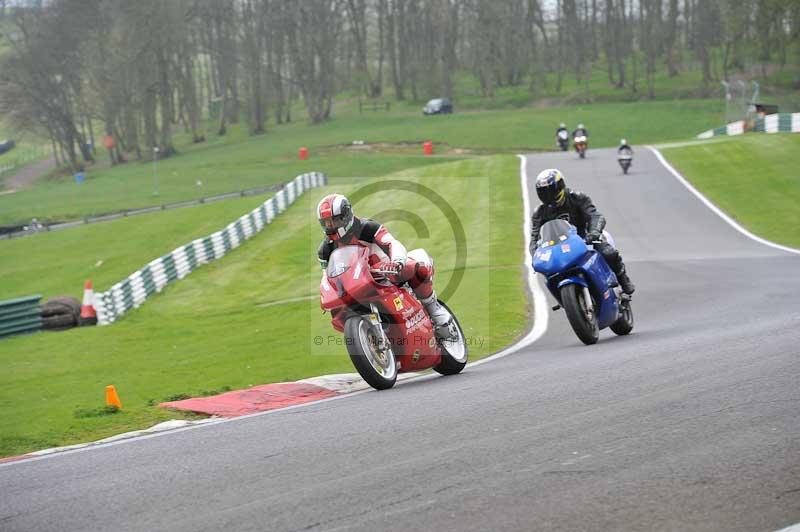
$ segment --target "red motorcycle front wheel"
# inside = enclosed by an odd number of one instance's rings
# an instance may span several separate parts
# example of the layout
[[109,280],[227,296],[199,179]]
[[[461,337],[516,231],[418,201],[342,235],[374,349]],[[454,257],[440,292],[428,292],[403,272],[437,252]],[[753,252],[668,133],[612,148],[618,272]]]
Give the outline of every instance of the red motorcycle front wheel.
[[377,335],[371,322],[363,316],[352,316],[345,323],[344,333],[348,352],[351,360],[356,369],[361,376],[369,385],[378,390],[382,390],[392,388],[396,381],[398,369],[394,354],[385,338]]

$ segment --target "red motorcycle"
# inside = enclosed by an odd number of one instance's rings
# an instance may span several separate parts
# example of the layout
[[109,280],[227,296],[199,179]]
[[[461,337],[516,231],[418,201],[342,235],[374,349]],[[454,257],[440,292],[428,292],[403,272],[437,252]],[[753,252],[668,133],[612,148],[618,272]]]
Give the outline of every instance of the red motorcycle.
[[573,138],[574,147],[580,158],[585,158],[586,151],[588,147],[587,138],[585,135],[578,135]]
[[399,373],[432,369],[445,376],[460,373],[467,363],[468,351],[463,331],[452,311],[440,301],[453,318],[446,330],[437,332],[425,309],[408,286],[396,286],[388,279],[397,272],[390,265],[378,264],[371,267],[369,263],[369,248],[353,245],[340,247],[333,251],[320,284],[321,309],[331,312],[333,328],[344,334],[346,347],[352,362],[363,379],[377,390],[392,388]]

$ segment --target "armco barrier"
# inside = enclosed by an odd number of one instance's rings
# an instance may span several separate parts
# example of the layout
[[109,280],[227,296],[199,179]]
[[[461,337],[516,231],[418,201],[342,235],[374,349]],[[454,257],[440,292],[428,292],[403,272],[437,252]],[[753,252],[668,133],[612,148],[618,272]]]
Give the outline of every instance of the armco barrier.
[[160,211],[211,203],[224,200],[262,194],[272,191],[280,190],[281,186],[277,184],[226,193],[173,203],[170,203],[135,209],[131,209],[84,217],[83,219],[42,225],[35,230],[27,229],[12,231],[0,234],[0,239],[8,239],[28,236],[39,233],[71,228],[87,224],[107,221]]
[[40,305],[41,295],[35,295],[4,301],[0,301],[0,337],[40,330],[42,326],[41,309]]
[[696,136],[700,139],[705,139],[717,136],[728,136],[739,135],[748,132],[763,132],[768,133],[791,132],[800,132],[800,113],[779,113],[761,117],[757,117],[749,129],[744,121],[733,122],[717,128],[703,132]]
[[98,324],[105,325],[112,323],[130,309],[139,307],[149,296],[162,290],[168,283],[183,278],[200,266],[223,256],[260,231],[307,190],[326,185],[328,180],[324,174],[314,172],[300,175],[280,189],[277,194],[252,211],[244,215],[221,230],[180,247],[165,255],[154,260],[115,285],[105,292],[95,293],[94,305],[98,315]]

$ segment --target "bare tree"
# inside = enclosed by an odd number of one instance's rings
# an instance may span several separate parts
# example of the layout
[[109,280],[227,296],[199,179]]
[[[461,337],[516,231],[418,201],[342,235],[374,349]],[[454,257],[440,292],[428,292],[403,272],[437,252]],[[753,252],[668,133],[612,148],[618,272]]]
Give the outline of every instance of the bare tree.
[[677,40],[678,34],[678,21],[679,11],[678,0],[669,0],[669,6],[663,40],[663,45],[665,53],[665,62],[667,66],[670,78],[678,75],[680,68],[680,61],[678,44]]
[[318,123],[329,118],[335,89],[335,58],[337,49],[336,45],[341,29],[341,6],[339,0],[307,0],[302,2],[291,4],[286,11],[287,16],[284,20],[286,28],[289,53],[294,66],[293,80],[297,85],[302,93],[311,123]]
[[647,94],[649,99],[655,98],[655,79],[657,64],[657,59],[660,54],[661,44],[662,4],[662,0],[640,0],[640,46],[644,50],[646,61],[646,68],[645,68],[647,87]]
[[404,4],[403,0],[380,0],[386,3],[386,47],[391,70],[392,82],[396,99],[401,100],[405,100],[404,83],[404,79],[402,75],[402,65],[401,50],[402,44],[399,42],[403,23]]
[[713,25],[714,9],[711,1],[701,1],[695,6],[696,12],[697,22],[695,26],[694,40],[696,47],[696,54],[701,63],[702,67],[703,82],[707,86],[712,80],[710,48],[712,44],[712,38],[711,29]]
[[42,128],[54,140],[73,170],[82,169],[82,162],[93,162],[93,156],[80,122],[86,114],[83,82],[79,74],[82,70],[80,55],[76,53],[79,47],[78,37],[70,31],[83,14],[83,10],[94,7],[74,0],[56,3],[47,9],[41,8],[30,8],[26,10],[15,10],[12,19],[16,32],[15,38],[9,40],[12,50],[3,57],[0,66],[0,112],[21,128]]

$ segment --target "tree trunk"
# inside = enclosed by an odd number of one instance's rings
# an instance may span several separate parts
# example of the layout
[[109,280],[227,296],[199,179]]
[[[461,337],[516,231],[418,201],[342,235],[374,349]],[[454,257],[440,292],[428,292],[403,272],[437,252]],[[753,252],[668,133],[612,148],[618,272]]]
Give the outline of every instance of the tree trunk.
[[664,42],[665,56],[665,60],[668,70],[669,77],[676,77],[679,73],[679,53],[676,46],[677,34],[678,4],[678,0],[669,0],[669,7]]
[[398,45],[398,25],[402,24],[398,7],[401,0],[388,0],[390,3],[390,8],[387,19],[387,32],[389,61],[391,69],[392,81],[394,88],[395,98],[401,101],[405,99],[403,81],[400,75],[400,70],[398,52],[398,47],[403,45]]
[[617,88],[624,89],[626,82],[626,66],[625,61],[627,54],[626,49],[627,29],[625,0],[619,0],[619,8],[614,40],[615,42],[615,51],[617,71]]

